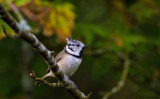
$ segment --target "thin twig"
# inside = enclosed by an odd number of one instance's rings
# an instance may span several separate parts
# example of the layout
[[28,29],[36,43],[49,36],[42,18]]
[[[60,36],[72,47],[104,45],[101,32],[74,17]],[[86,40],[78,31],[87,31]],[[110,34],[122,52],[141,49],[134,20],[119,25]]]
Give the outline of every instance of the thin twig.
[[8,35],[4,26],[5,25],[1,25],[2,27],[3,33],[4,31],[5,36],[9,37],[9,35]]
[[124,65],[123,70],[120,81],[119,81],[117,86],[113,87],[110,91],[106,92],[102,92],[100,93],[104,95],[102,99],[107,99],[112,95],[116,93],[120,90],[121,90],[125,83],[127,77],[130,64],[130,63],[129,59],[125,59],[124,61]]
[[36,75],[34,71],[33,70],[31,74],[30,72],[30,75],[35,82],[36,85],[40,85],[41,84],[46,85],[52,87],[56,87],[61,88],[59,87],[63,87],[65,86],[61,83],[50,83],[45,80],[41,78],[36,77]]

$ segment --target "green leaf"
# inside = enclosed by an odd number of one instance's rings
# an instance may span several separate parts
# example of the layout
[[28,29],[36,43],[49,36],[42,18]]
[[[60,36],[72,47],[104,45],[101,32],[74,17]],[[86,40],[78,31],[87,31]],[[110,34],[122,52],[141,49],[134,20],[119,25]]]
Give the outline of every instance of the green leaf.
[[17,6],[21,6],[26,4],[30,2],[32,0],[13,0],[16,2],[14,2]]
[[14,32],[4,21],[0,19],[0,38],[1,40],[4,36],[5,38],[4,33],[2,29],[1,25],[4,25],[5,28],[7,33],[10,35],[14,34]]

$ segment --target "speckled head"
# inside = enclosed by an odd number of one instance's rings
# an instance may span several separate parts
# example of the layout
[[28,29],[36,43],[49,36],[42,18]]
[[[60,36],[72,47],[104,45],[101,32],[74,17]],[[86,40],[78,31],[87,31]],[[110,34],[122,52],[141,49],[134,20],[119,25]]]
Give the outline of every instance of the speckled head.
[[87,47],[89,45],[85,45],[81,42],[77,40],[72,39],[69,37],[67,37],[66,40],[67,40],[67,44],[65,48],[66,52],[73,55],[81,57],[83,52],[83,49]]

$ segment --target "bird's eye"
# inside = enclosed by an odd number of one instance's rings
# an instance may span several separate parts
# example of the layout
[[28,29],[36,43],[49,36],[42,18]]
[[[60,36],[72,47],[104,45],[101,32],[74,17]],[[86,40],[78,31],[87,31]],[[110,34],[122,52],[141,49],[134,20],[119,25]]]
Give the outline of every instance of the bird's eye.
[[78,44],[75,46],[79,47],[81,45]]
[[71,44],[68,44],[68,46],[71,46]]

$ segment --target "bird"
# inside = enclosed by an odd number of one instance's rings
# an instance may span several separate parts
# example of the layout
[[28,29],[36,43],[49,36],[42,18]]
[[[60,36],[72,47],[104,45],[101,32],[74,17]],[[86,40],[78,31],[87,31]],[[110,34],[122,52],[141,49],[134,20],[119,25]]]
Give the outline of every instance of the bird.
[[[77,70],[82,61],[82,57],[83,51],[88,45],[84,45],[81,41],[76,40],[69,37],[66,38],[67,44],[61,52],[56,56],[55,60],[57,63],[60,69],[69,77],[73,75]],[[46,75],[43,76],[42,79],[47,79],[45,78],[50,77],[54,78],[55,76],[53,72],[49,69],[48,68]]]

